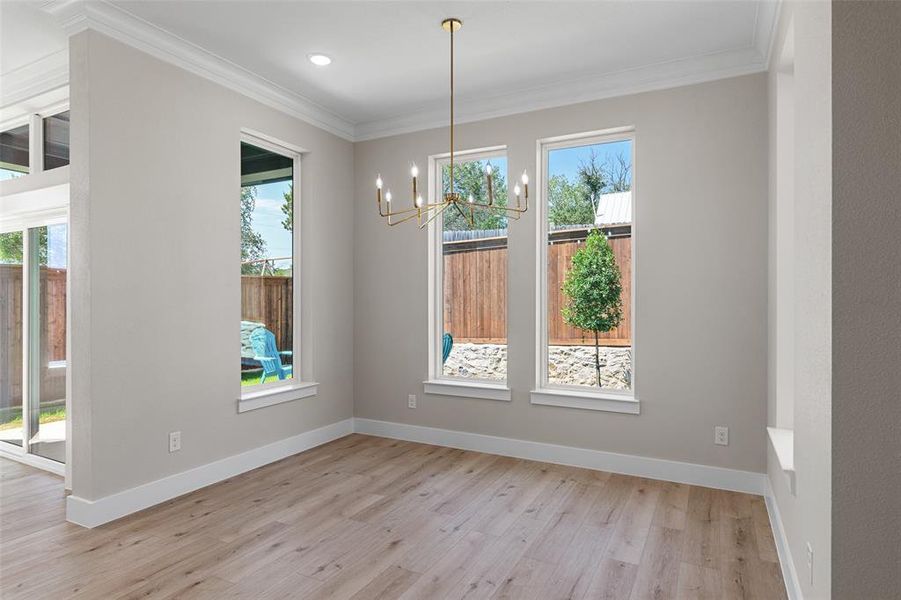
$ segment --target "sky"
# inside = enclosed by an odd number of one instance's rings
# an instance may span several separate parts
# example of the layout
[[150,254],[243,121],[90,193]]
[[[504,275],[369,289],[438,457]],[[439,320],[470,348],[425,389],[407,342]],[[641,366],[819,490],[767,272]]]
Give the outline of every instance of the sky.
[[47,265],[52,268],[56,268],[63,269],[67,268],[67,237],[68,227],[64,224],[48,226],[48,242]]
[[[281,258],[293,256],[292,233],[286,230],[282,225],[285,215],[280,208],[285,203],[283,194],[290,190],[291,180],[281,182],[265,184],[256,186],[257,193],[255,207],[252,218],[252,226],[255,231],[261,234],[266,243],[266,258]],[[277,262],[275,267],[282,268],[290,266],[284,261]]]
[[564,175],[571,181],[577,180],[578,169],[580,162],[587,159],[593,147],[602,165],[609,158],[613,158],[621,152],[627,159],[631,159],[631,140],[622,141],[558,149],[549,151],[548,166],[548,177],[560,174]]

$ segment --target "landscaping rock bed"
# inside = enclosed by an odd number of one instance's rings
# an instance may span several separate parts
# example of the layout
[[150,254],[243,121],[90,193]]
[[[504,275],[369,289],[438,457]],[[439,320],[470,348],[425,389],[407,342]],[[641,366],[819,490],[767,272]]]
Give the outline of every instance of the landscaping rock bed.
[[[452,352],[444,366],[444,375],[451,376],[496,380],[502,380],[506,378],[507,350],[506,345],[461,343],[454,345]],[[550,346],[549,351],[549,383],[561,385],[579,385],[596,386],[596,378],[594,354],[594,346]],[[631,388],[632,370],[631,347],[600,347],[602,388],[625,390]]]

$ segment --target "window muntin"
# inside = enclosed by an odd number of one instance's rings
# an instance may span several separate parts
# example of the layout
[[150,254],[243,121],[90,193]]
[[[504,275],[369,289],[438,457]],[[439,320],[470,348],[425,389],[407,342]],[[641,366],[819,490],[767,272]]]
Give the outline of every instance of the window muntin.
[[69,111],[65,111],[43,119],[43,167],[45,171],[68,165],[69,161],[70,132]]
[[[502,211],[473,210],[471,214],[473,224],[469,223],[467,211],[449,207],[436,222],[441,235],[436,242],[440,245],[440,264],[434,264],[440,306],[433,312],[439,318],[433,329],[438,339],[433,378],[474,380],[496,383],[505,381],[507,376],[507,324],[506,320],[507,276],[507,218]],[[506,177],[507,163],[505,154],[465,155],[455,163],[454,191],[467,198],[471,195],[478,201],[488,201],[485,170],[490,164],[495,204],[506,205],[507,197]],[[449,165],[447,158],[435,161],[440,174],[435,192],[437,199],[450,190]],[[445,334],[452,336],[453,343],[447,360],[443,360]]]
[[300,360],[296,353],[294,241],[294,157],[250,143],[241,142],[241,195],[240,199],[241,233],[241,387],[283,383],[300,379]]
[[[542,342],[539,387],[563,388],[596,392],[613,392],[629,394],[633,391],[633,247],[633,139],[628,136],[594,136],[544,144],[542,153],[544,164],[543,248],[544,310],[541,335]],[[594,259],[579,260],[580,267],[574,271],[573,257],[586,257],[588,252],[594,253]],[[592,243],[587,243],[593,231],[601,236]],[[618,309],[612,298],[619,287]],[[617,325],[607,330],[617,319],[608,317],[620,314]],[[613,274],[612,264],[619,272],[618,280]],[[609,252],[612,258],[605,263],[603,257]],[[569,286],[566,282],[568,274],[573,280]]]
[[30,125],[25,124],[0,133],[0,180],[12,179],[28,174],[30,169]]

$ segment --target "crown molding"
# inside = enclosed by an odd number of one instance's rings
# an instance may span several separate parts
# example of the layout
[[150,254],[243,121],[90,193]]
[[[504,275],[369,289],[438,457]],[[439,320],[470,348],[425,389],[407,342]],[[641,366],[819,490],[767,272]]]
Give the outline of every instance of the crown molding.
[[67,86],[69,74],[68,63],[68,50],[64,49],[48,55],[16,69],[2,74],[0,89],[0,107],[4,109],[38,96]]
[[758,3],[757,8],[754,36],[754,46],[761,57],[765,65],[769,66],[772,54],[776,29],[783,4],[782,0],[765,0]]
[[353,141],[354,127],[353,123],[306,98],[257,75],[205,49],[164,30],[105,0],[47,0],[40,5],[43,10],[54,16],[70,36],[88,29],[97,31],[164,61],[168,62],[345,139]]
[[[356,123],[300,95],[259,76],[205,49],[164,30],[105,0],[45,0],[41,5],[42,9],[55,16],[69,35],[92,29],[219,84],[350,141],[363,141],[447,126],[448,115],[445,100],[421,106],[394,117]],[[764,71],[768,68],[776,25],[783,0],[762,0],[758,4],[751,44],[744,48],[702,55],[624,70],[553,82],[492,95],[459,98],[456,109],[456,123],[464,123],[602,99],[701,83]],[[10,80],[4,73],[4,94],[0,101],[0,107],[68,82],[68,65],[56,64],[48,58],[46,73],[19,74],[20,81]]]
[[[550,83],[537,87],[526,88],[491,96],[460,98],[455,109],[455,122],[459,124],[602,99],[701,83],[765,71],[768,65],[754,46],[743,49],[714,53],[616,72],[598,74],[588,77]],[[448,126],[447,104],[443,101],[410,112],[402,116],[358,124],[355,129],[355,141],[362,141]]]

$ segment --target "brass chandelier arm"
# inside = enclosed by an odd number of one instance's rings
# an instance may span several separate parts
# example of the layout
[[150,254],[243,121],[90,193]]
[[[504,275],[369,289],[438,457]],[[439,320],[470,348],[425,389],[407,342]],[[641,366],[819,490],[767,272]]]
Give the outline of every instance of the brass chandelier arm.
[[390,226],[395,226],[421,216],[419,212],[412,214],[401,219],[397,221],[392,221],[391,218],[394,214],[390,215],[387,220],[387,224]]
[[450,203],[445,203],[445,204],[436,210],[435,210],[434,214],[429,217],[426,221],[419,223],[419,230],[424,228],[433,221],[445,211],[450,205]]

